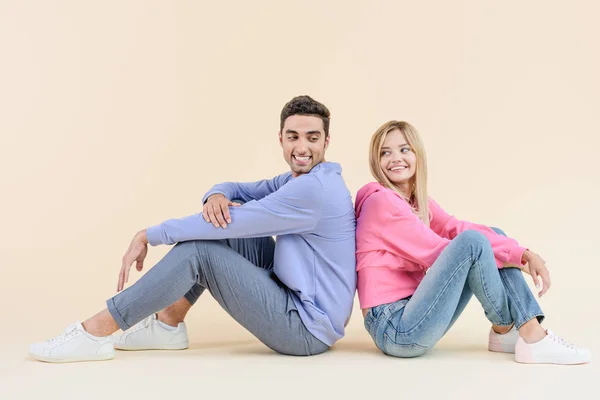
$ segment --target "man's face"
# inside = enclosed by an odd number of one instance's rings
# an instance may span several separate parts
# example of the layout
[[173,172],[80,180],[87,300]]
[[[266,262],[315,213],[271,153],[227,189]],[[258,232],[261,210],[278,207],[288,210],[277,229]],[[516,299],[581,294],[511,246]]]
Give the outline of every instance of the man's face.
[[314,116],[300,115],[292,115],[285,120],[283,128],[279,134],[279,138],[283,151],[284,157],[291,169],[293,178],[306,173],[307,173],[316,165],[324,161],[325,152],[329,143],[330,137],[325,138],[324,128],[322,119]]

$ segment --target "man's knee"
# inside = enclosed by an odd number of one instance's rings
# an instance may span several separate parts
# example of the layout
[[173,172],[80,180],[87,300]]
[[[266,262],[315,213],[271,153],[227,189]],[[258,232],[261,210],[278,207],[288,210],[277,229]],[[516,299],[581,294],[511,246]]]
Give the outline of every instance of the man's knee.
[[200,256],[204,256],[210,254],[214,254],[215,251],[220,248],[226,247],[226,240],[196,240],[188,242],[193,246],[195,250]]
[[210,264],[210,256],[214,254],[227,245],[221,240],[191,240],[193,241],[178,242],[172,251],[180,252],[180,256],[188,258],[192,258],[196,259],[196,263],[204,265],[206,264]]

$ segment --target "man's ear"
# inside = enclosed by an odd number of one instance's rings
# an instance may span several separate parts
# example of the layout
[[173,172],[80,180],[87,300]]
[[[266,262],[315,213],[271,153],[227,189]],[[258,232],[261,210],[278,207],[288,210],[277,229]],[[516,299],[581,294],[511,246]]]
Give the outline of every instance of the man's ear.
[[280,130],[278,133],[278,139],[281,146],[283,146],[282,141],[282,134]]
[[327,149],[329,145],[330,139],[330,135],[327,135],[327,136],[325,140],[325,144],[324,149]]

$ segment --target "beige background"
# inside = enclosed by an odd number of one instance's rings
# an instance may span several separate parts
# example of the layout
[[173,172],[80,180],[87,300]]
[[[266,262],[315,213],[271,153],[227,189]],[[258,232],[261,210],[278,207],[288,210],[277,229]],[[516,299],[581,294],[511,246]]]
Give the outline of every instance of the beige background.
[[[287,170],[277,143],[278,118],[282,105],[297,94],[310,94],[332,110],[331,146],[326,159],[341,163],[352,194],[371,179],[367,162],[368,139],[377,126],[390,119],[405,119],[417,127],[425,139],[429,160],[430,192],[445,209],[460,218],[498,226],[547,259],[555,285],[541,302],[548,315],[546,326],[572,341],[598,350],[598,239],[600,88],[598,47],[600,7],[595,1],[456,1],[450,2],[234,1],[103,1],[0,1],[0,222],[1,379],[0,398],[27,398],[40,395],[93,398],[116,393],[118,397],[199,396],[209,394],[271,396],[284,389],[290,396],[407,396],[436,393],[449,396],[502,398],[507,395],[571,395],[588,388],[587,399],[599,392],[590,379],[599,372],[594,364],[573,368],[517,365],[506,356],[486,352],[488,325],[475,300],[433,353],[418,360],[398,360],[380,355],[366,334],[357,305],[346,336],[329,354],[301,359],[273,355],[231,319],[206,295],[187,318],[193,349],[176,353],[118,353],[116,362],[57,366],[30,362],[26,356],[26,344],[56,335],[77,318],[83,319],[104,306],[104,300],[114,293],[121,258],[134,232],[149,225],[200,211],[202,195],[212,184],[226,180],[248,181],[272,176]],[[168,249],[152,248],[148,265],[158,260]]]

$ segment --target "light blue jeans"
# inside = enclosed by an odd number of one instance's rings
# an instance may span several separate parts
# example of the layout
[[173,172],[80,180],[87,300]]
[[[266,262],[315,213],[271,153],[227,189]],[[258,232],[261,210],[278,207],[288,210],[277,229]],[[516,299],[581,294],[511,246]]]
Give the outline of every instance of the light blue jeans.
[[[488,239],[480,232],[469,230],[457,235],[442,252],[423,279],[412,296],[392,303],[380,305],[372,308],[365,317],[365,326],[378,348],[388,355],[399,357],[416,357],[424,354],[436,344],[451,327],[463,311],[473,294],[481,304],[488,320],[493,324],[501,326],[508,326],[514,323],[518,329],[529,320],[536,318],[541,322],[545,316],[528,286],[521,271],[516,268],[497,269],[492,247]],[[506,235],[500,229],[492,228],[499,234]]]

